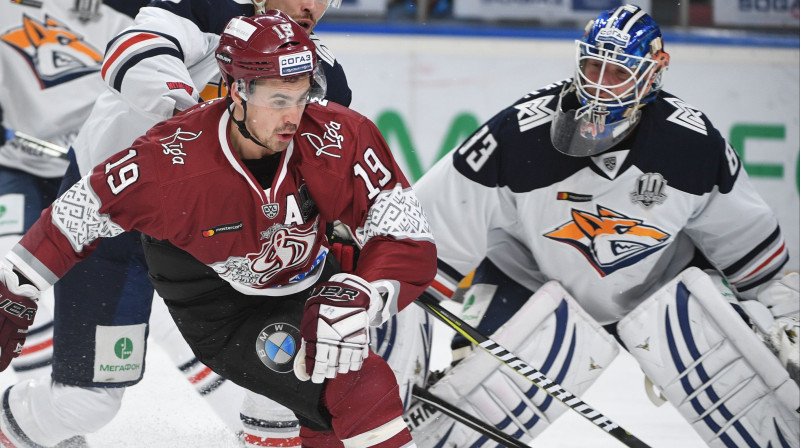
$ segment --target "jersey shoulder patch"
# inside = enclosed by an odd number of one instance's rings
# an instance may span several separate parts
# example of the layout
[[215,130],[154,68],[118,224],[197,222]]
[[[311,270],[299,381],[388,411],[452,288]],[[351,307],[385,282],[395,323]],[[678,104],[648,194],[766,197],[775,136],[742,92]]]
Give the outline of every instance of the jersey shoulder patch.
[[528,93],[510,106],[502,110],[484,124],[459,146],[453,155],[454,167],[466,177],[481,184],[492,187],[506,186],[517,192],[528,191],[567,177],[585,165],[587,161],[566,156],[555,150],[550,140],[550,128],[558,101],[558,96],[565,82],[571,81],[565,80]]
[[638,127],[633,154],[634,164],[646,173],[657,172],[664,176],[670,186],[692,194],[705,194],[717,186],[723,193],[730,190],[741,168],[741,163],[735,151],[726,141],[702,111],[679,98],[663,91],[654,102],[644,107],[641,121]]

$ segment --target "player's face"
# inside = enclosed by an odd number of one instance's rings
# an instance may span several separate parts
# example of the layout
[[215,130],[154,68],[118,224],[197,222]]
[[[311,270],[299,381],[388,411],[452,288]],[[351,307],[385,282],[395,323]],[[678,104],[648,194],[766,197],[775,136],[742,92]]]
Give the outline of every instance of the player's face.
[[282,11],[288,15],[310,34],[326,10],[329,3],[329,0],[267,0],[266,5],[266,9],[277,9]]
[[248,101],[247,116],[247,129],[254,137],[274,153],[281,152],[286,149],[296,133],[305,108],[311,83],[309,78],[301,77],[286,79],[261,79],[257,81],[250,95],[251,101]]
[[[634,86],[634,78],[630,70],[626,67],[609,61],[604,65],[602,61],[593,59],[586,59],[583,66],[583,72],[590,82],[598,84],[606,88],[600,90],[599,97],[604,98],[610,98],[612,93],[618,96],[622,96]],[[596,89],[587,87],[587,92],[591,95],[597,95]]]

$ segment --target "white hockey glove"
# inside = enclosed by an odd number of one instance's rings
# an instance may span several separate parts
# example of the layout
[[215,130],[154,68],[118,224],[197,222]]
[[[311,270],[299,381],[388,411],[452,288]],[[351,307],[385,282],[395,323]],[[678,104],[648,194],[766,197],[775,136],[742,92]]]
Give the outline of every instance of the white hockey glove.
[[787,370],[794,381],[800,384],[800,345],[798,341],[800,334],[800,274],[793,272],[778,280],[774,280],[763,287],[758,294],[758,301],[766,306],[773,315],[774,320],[768,328],[762,330],[765,341]]
[[294,369],[295,375],[302,381],[310,379],[315,383],[321,383],[327,378],[334,378],[337,374],[360,370],[369,352],[369,328],[372,321],[376,319],[383,307],[383,302],[376,288],[368,282],[356,275],[340,273],[333,276],[327,281],[318,285],[306,303],[300,330],[302,338],[300,352],[295,356]]
[[20,355],[27,336],[29,326],[33,323],[38,307],[39,290],[33,286],[25,284],[20,285],[18,276],[8,267],[0,262],[0,371],[5,370],[14,358]]

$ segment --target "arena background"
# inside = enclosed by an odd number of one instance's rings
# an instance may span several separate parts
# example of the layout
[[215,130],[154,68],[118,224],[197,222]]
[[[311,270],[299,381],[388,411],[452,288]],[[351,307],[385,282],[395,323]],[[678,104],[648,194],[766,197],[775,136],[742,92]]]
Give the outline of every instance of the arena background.
[[[586,19],[621,2],[611,0],[345,0],[341,9],[331,11],[317,30],[345,67],[354,93],[352,107],[377,122],[412,182],[486,119],[527,92],[572,75],[575,39],[580,37]],[[665,78],[665,88],[704,112],[736,148],[759,191],[778,214],[793,258],[789,268],[797,271],[800,258],[800,210],[798,195],[800,188],[800,17],[797,0],[649,0],[637,2],[650,11],[664,29],[666,48],[673,60]],[[100,432],[87,436],[91,447],[164,447],[233,448],[238,444],[174,367],[157,344],[150,344],[143,383],[128,390],[119,415]],[[622,352],[582,399],[655,448],[700,448],[705,445],[670,405],[655,407],[645,397],[642,374],[630,356]],[[570,411],[532,443],[544,447],[613,447],[622,445]],[[442,368],[449,363],[448,330],[437,323],[434,368]],[[13,371],[0,374],[0,388],[15,382]]]

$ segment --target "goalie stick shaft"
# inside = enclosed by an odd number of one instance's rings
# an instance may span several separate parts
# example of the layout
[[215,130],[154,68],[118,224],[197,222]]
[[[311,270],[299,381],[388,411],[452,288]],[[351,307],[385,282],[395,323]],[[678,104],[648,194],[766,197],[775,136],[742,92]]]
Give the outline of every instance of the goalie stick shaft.
[[650,448],[649,446],[609,419],[536,369],[526,363],[521,359],[441,306],[436,299],[423,293],[415,302],[438,319],[512,369],[533,383],[554,398],[566,405],[597,426],[627,446],[633,448]]
[[8,142],[13,142],[12,145],[27,153],[42,156],[46,156],[68,160],[67,149],[55,144],[42,140],[14,130],[6,129],[5,135]]
[[493,426],[482,421],[468,413],[456,407],[444,400],[436,396],[429,391],[414,384],[412,391],[412,396],[417,399],[434,407],[443,413],[494,441],[510,448],[530,448],[528,445],[504,433]]

